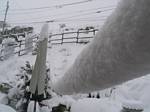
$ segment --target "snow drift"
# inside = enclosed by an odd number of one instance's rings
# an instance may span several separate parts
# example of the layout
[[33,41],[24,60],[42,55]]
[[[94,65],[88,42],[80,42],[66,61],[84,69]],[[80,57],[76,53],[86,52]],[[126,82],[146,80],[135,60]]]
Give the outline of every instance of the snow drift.
[[95,98],[89,99],[91,98],[83,98],[85,99],[81,99],[77,101],[74,103],[73,104],[71,108],[71,112],[119,112],[121,110],[121,106],[118,102],[114,101],[112,101],[109,99],[102,99],[100,100]]
[[9,106],[1,104],[0,105],[0,112],[16,112],[14,109]]
[[70,94],[82,92],[89,92],[99,90],[113,86],[121,83],[150,73],[150,43],[149,45],[150,40],[149,36],[150,22],[150,0],[122,0],[113,14],[108,18],[101,31],[97,33],[94,39],[82,52],[77,58],[75,62],[71,67],[65,74],[58,82],[54,84],[54,90],[61,94]]

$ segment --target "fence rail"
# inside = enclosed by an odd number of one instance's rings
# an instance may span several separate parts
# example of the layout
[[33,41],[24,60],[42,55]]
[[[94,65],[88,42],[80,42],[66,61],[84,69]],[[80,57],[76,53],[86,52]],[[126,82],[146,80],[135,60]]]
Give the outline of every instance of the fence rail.
[[[51,45],[56,45],[60,44],[60,45],[68,43],[77,43],[81,44],[83,43],[85,44],[91,41],[91,40],[94,36],[98,30],[99,29],[93,29],[91,30],[78,31],[72,32],[67,32],[55,34],[50,34],[48,39],[48,43],[51,43]],[[25,54],[24,52],[26,52],[24,51],[31,48],[25,48],[25,38],[22,40],[20,40],[17,42],[18,43],[14,45],[15,49],[15,50],[14,54],[18,54],[18,56],[21,56]],[[32,41],[34,45],[35,47],[35,45],[38,41],[39,37],[39,35],[33,35],[32,37],[33,41]],[[3,47],[4,45],[2,44],[1,54],[3,51]],[[20,34],[13,34],[16,35],[18,38],[18,35],[22,35]],[[0,56],[0,58],[4,57],[5,56]],[[8,35],[7,37],[9,37]],[[11,35],[10,36],[11,38]]]
[[[93,38],[96,33],[98,30],[99,29],[91,29],[93,30],[80,31],[72,32],[68,32],[57,34],[53,34],[49,36],[49,41],[47,42],[51,42],[52,44],[56,44],[71,43],[84,43],[85,40],[85,43],[90,42],[86,40],[92,38]],[[82,37],[81,35],[82,33]]]

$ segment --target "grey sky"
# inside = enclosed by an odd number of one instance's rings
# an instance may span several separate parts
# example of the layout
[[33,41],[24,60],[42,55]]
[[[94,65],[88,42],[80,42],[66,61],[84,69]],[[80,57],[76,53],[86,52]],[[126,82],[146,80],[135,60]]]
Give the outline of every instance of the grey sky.
[[[92,14],[93,12],[98,11],[99,11],[99,9],[95,10],[91,10],[89,9],[103,8],[100,10],[103,10],[113,8],[108,6],[116,6],[119,0],[93,0],[90,2],[85,3],[77,5],[72,6],[68,6],[60,8],[52,8],[40,10],[25,10],[27,11],[18,10],[14,11],[13,9],[27,9],[32,8],[52,6],[68,3],[76,2],[81,1],[85,1],[83,0],[75,0],[77,1],[71,0],[9,0],[10,4],[10,8],[9,8],[7,20],[10,24],[15,25],[21,25],[19,24],[13,24],[16,23],[26,23],[40,21],[52,20],[58,18],[66,18],[63,20],[60,19],[59,22],[55,23],[52,23],[52,26],[57,26],[60,24],[64,23],[70,26],[76,27],[77,26],[91,25],[93,24],[94,25],[103,23],[103,19],[108,16],[111,12],[111,10],[100,14]],[[1,0],[0,3],[0,20],[3,20],[4,16],[4,12],[1,10],[5,10],[7,0]],[[79,13],[79,11],[82,11],[87,10],[89,11]],[[40,26],[40,24],[34,24],[34,26]],[[103,7],[108,7],[104,9]],[[76,16],[77,17],[72,17],[72,16]],[[89,15],[87,14],[90,13]],[[83,17],[82,15],[83,13]],[[68,20],[69,18],[69,22]]]

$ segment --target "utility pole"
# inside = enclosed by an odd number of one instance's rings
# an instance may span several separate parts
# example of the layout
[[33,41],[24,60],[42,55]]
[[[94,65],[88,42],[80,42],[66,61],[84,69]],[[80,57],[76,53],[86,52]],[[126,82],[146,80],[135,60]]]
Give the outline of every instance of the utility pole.
[[4,35],[4,32],[6,24],[7,13],[9,8],[9,1],[7,1],[7,4],[5,13],[5,17],[4,18],[2,31]]

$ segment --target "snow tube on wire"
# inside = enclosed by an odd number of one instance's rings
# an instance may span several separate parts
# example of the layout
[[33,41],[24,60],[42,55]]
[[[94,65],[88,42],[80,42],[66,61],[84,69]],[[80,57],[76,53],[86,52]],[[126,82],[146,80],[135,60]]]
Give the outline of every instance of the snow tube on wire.
[[81,53],[76,59],[74,63],[70,68],[58,82],[54,83],[53,87],[55,92],[62,94],[86,93],[93,91],[101,90],[107,88],[117,85],[129,80],[143,76],[150,73],[150,15],[150,0],[122,0],[118,5],[118,6],[112,14],[106,21],[104,25],[100,31],[96,35],[93,40]]

